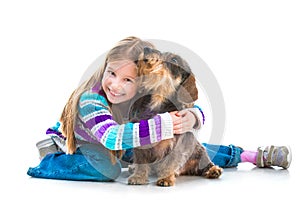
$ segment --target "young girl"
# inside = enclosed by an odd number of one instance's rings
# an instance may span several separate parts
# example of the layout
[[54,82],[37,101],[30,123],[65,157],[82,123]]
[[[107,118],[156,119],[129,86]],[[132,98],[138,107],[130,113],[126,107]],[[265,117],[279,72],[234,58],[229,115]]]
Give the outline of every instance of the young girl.
[[[201,109],[197,107],[180,111],[159,114],[150,119],[134,123],[128,122],[128,111],[137,94],[138,88],[137,79],[137,68],[135,63],[143,52],[144,47],[155,48],[152,44],[135,37],[129,37],[122,40],[108,52],[103,66],[73,92],[63,111],[60,121],[55,127],[48,129],[47,133],[51,138],[40,142],[36,145],[40,149],[41,162],[37,167],[29,168],[27,174],[34,177],[45,178],[75,180],[111,181],[117,178],[121,171],[121,163],[132,163],[132,152],[133,148],[154,143],[171,138],[176,134],[186,133],[194,128],[199,129],[204,123],[204,116]],[[272,146],[258,149],[258,151],[247,151],[233,145],[227,146],[219,145],[203,144],[206,148],[209,155],[214,163],[222,167],[233,167],[242,162],[251,162],[259,167],[279,166],[285,168],[289,167],[291,160],[291,153],[288,147],[282,147]],[[125,151],[121,162],[117,159],[112,161],[110,150],[115,151]]]

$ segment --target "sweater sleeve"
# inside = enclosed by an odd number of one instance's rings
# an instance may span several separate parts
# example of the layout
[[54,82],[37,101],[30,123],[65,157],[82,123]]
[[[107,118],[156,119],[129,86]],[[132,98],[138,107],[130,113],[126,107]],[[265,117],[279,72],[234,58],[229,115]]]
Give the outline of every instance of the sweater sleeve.
[[110,150],[123,150],[141,146],[151,144],[166,139],[173,138],[173,124],[172,119],[169,113],[159,114],[148,120],[141,120],[140,122],[134,123],[118,124],[114,119],[108,108],[107,100],[103,96],[93,92],[84,92],[79,100],[78,115],[78,119],[82,126],[75,129],[75,134],[82,139],[86,141],[96,141],[100,143]]
[[198,105],[194,105],[194,107],[193,108],[189,108],[188,110],[193,113],[196,119],[196,123],[194,127],[195,131],[196,130],[200,129],[202,125],[204,125],[205,120],[205,116],[202,110]]

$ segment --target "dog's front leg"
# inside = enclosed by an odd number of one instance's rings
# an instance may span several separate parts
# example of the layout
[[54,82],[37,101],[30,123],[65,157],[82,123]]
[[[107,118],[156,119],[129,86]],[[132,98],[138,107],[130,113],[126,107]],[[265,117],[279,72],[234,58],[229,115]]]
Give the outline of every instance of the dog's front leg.
[[161,176],[161,174],[156,183],[156,185],[161,186],[167,187],[170,186],[174,186],[175,184],[176,179],[175,174],[174,172],[169,172],[168,176]]
[[156,182],[156,185],[166,187],[175,185],[176,179],[175,173],[177,168],[178,168],[179,160],[178,160],[179,155],[176,155],[176,152],[172,152],[164,158],[161,162],[157,164],[156,169],[156,173],[158,178]]
[[149,183],[148,177],[150,169],[149,165],[147,164],[135,164],[134,167],[134,171],[133,175],[131,175],[128,179],[128,184],[133,185],[141,185]]

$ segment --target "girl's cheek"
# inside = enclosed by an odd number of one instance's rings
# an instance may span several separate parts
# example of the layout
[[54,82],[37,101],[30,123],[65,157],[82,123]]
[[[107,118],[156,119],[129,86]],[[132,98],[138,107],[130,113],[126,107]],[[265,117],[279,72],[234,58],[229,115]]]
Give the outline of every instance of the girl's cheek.
[[129,84],[125,87],[128,89],[132,91],[132,92],[136,92],[137,90],[137,85],[135,84]]
[[110,82],[108,77],[104,77],[102,81],[102,87],[109,85]]
[[133,87],[131,88],[132,92],[132,96],[135,96],[137,93],[137,87]]

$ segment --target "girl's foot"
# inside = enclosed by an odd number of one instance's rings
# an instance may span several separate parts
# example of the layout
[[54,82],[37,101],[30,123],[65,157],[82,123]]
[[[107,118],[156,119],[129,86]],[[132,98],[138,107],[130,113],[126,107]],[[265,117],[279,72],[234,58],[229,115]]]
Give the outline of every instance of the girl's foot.
[[39,156],[40,160],[42,159],[48,154],[60,152],[62,151],[51,138],[49,138],[38,142],[36,145],[36,148],[37,146],[39,152]]
[[292,154],[290,148],[287,146],[275,146],[271,145],[271,146],[260,147],[258,148],[258,152],[256,162],[257,167],[269,167],[276,166],[281,167],[285,169],[289,168],[290,165],[292,160]]

